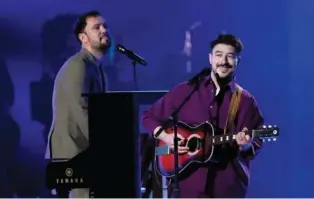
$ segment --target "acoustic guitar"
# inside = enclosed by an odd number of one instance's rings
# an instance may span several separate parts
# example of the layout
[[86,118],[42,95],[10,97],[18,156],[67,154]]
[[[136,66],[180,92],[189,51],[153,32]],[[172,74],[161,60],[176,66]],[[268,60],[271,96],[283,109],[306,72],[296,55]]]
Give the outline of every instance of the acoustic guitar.
[[[229,134],[215,135],[215,131],[213,125],[208,122],[205,122],[196,126],[190,126],[180,121],[179,120],[177,127],[177,133],[181,135],[184,139],[184,145],[189,147],[189,151],[184,154],[179,154],[179,159],[178,164],[179,174],[183,172],[192,163],[205,163],[211,160],[213,156],[215,146],[218,145],[235,141],[235,134]],[[155,165],[156,169],[160,175],[167,177],[172,177],[175,175],[174,156],[173,151],[169,151],[169,153],[162,155],[156,155],[155,160]],[[276,139],[279,135],[279,128],[276,126],[263,126],[261,129],[251,130],[246,133],[252,137],[250,138],[258,138],[264,141],[276,141]],[[165,143],[159,140],[156,140],[156,149],[165,147],[169,147]],[[164,131],[169,134],[173,133],[173,128],[169,128]]]

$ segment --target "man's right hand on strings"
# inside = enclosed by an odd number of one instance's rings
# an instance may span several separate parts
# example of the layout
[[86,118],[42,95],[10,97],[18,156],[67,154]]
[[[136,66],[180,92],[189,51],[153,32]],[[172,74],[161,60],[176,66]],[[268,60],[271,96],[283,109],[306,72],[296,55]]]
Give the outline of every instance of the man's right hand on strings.
[[[171,150],[174,150],[174,135],[173,133],[169,134],[164,131],[155,139],[158,139],[162,141],[163,142],[168,145]],[[180,154],[184,154],[188,152],[189,148],[186,146],[184,146],[184,137],[182,137],[179,133],[178,136],[178,153]]]

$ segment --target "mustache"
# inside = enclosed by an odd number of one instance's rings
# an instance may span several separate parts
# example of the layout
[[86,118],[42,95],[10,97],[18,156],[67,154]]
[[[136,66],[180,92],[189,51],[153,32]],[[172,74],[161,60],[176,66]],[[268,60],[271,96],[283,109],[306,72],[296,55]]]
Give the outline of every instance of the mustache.
[[110,40],[110,35],[108,34],[103,34],[98,37],[100,38],[108,38],[106,39]]
[[233,66],[229,64],[222,64],[220,65],[216,65],[219,67],[232,68],[233,68]]

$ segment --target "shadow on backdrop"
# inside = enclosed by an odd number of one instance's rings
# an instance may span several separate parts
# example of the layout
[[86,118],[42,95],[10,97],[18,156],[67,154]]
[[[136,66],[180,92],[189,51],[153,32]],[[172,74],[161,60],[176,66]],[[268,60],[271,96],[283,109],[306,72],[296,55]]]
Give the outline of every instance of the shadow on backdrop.
[[1,94],[0,103],[0,128],[1,126],[0,135],[0,197],[13,197],[18,189],[18,181],[20,177],[17,173],[16,166],[18,163],[17,157],[17,153],[20,143],[20,129],[18,125],[11,115],[10,110],[14,102],[14,88],[12,80],[8,71],[8,69],[4,59],[0,58],[0,90]]
[[42,46],[42,54],[41,61],[43,72],[40,80],[36,82],[31,82],[30,85],[31,107],[32,119],[39,122],[45,127],[42,135],[45,141],[46,145],[52,119],[52,93],[53,89],[54,79],[57,73],[63,64],[69,57],[75,53],[78,48],[76,44],[75,38],[73,36],[73,25],[78,16],[74,14],[61,14],[63,15],[58,15],[52,19],[45,22],[42,28],[41,34]]
[[18,123],[15,121],[10,112],[15,100],[15,91],[12,79],[10,75],[6,61],[6,57],[15,57],[21,53],[26,54],[30,52],[28,48],[31,46],[28,40],[20,36],[21,31],[25,32],[25,37],[28,38],[28,32],[18,29],[14,21],[0,19],[1,26],[0,37],[1,46],[0,50],[2,57],[0,60],[0,90],[1,94],[0,103],[0,124],[1,128],[0,133],[0,180],[0,197],[37,197],[41,195],[43,184],[43,173],[37,169],[42,167],[33,159],[34,155],[30,153],[28,149],[24,148],[20,145],[21,133]]
[[[41,58],[40,62],[42,67],[42,74],[40,80],[35,82],[30,82],[30,89],[31,115],[32,119],[38,122],[44,126],[44,129],[41,135],[37,135],[43,137],[45,144],[47,144],[48,136],[52,119],[52,95],[54,83],[54,79],[57,73],[65,61],[78,50],[78,46],[74,36],[73,35],[73,25],[78,16],[75,14],[60,14],[49,20],[44,23],[41,32],[41,41],[42,43]],[[31,161],[34,165],[33,168],[37,166],[37,173],[39,173],[34,180],[36,184],[33,189],[33,191],[28,193],[29,197],[33,197],[37,196],[44,197],[54,197],[45,188],[45,166],[46,162],[43,157],[33,157]],[[24,171],[29,175],[31,171]]]

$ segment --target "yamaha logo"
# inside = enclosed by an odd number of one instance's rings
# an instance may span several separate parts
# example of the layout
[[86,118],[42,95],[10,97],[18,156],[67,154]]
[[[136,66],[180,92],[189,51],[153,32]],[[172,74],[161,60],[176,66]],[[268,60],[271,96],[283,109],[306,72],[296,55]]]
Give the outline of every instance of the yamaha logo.
[[72,168],[66,168],[65,171],[66,178],[56,178],[56,184],[82,184],[84,183],[84,179],[81,177],[73,177],[73,174],[74,172]]
[[73,173],[73,170],[71,168],[67,168],[65,171],[65,175],[68,177],[72,177]]

